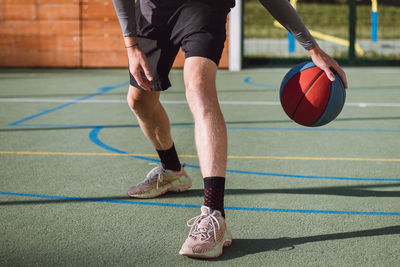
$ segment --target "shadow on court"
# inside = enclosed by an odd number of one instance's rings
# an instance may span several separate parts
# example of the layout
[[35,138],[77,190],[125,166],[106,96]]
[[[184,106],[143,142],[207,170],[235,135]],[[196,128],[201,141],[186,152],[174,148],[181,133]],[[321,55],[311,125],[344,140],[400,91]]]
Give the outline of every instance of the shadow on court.
[[[394,187],[400,187],[400,183],[386,183],[384,184],[361,185],[349,186],[318,187],[304,188],[270,189],[225,189],[225,195],[246,195],[269,194],[288,194],[311,195],[333,195],[340,196],[363,197],[400,197],[400,191],[393,191]],[[193,189],[186,192],[178,194],[166,194],[160,198],[169,198],[192,197],[201,197],[204,195],[204,191],[201,189]],[[391,188],[392,190],[388,191],[378,190],[372,190],[368,188]]]
[[296,246],[308,243],[355,238],[380,236],[400,234],[400,225],[393,226],[373,229],[339,233],[294,238],[286,237],[274,239],[233,239],[233,242],[231,246],[224,249],[224,253],[221,257],[212,261],[221,261],[234,259],[253,254],[270,251],[276,251],[283,250],[281,251],[293,250]]

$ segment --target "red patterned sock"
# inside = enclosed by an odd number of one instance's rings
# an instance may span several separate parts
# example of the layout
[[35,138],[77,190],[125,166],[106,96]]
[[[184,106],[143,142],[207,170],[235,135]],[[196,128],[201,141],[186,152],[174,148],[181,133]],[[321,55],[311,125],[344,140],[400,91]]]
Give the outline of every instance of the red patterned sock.
[[225,178],[223,177],[208,177],[203,179],[204,181],[204,205],[211,208],[211,209],[220,211],[223,217],[225,217],[224,208],[224,196],[225,182]]

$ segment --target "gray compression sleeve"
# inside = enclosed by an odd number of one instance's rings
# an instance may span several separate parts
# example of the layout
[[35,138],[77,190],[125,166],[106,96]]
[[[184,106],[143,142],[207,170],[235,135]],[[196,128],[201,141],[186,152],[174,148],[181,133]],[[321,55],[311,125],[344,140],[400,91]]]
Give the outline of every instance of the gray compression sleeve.
[[135,4],[134,0],[113,0],[114,7],[116,11],[121,27],[123,36],[125,37],[132,36],[136,36],[136,30],[135,9]]
[[287,0],[259,0],[262,5],[270,12],[272,16],[286,28],[295,38],[306,50],[310,50],[316,46],[316,41],[311,35],[302,21],[296,11]]

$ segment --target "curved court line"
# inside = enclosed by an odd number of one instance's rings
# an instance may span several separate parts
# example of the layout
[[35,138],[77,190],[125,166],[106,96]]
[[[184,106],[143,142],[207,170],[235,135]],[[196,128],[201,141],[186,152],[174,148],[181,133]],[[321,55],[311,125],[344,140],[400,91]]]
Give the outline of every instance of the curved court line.
[[279,89],[280,87],[275,85],[260,83],[252,81],[251,82],[251,78],[252,77],[248,76],[243,79],[244,84],[245,83],[251,85],[265,88],[274,89]]
[[[235,170],[227,169],[226,172],[229,173],[247,174],[254,175],[269,176],[289,178],[315,179],[336,180],[344,180],[367,181],[400,181],[400,178],[360,178],[346,177],[324,176],[298,175],[284,174],[275,173],[259,172],[244,171],[240,170]],[[140,156],[135,155],[129,156],[130,153],[113,147],[106,144],[99,139],[99,133],[104,127],[97,127],[90,131],[89,135],[89,139],[96,145],[105,149],[116,153],[125,154],[130,157],[143,160],[155,162],[161,162],[158,160],[150,157]],[[200,169],[200,166],[187,164],[186,167]]]
[[[102,127],[97,127],[90,131],[89,135],[89,139],[94,143],[100,147],[102,147],[102,148],[116,153],[123,154],[129,154],[129,153],[115,148],[110,146],[106,144],[101,141],[100,140],[98,136],[99,132],[104,128]],[[155,162],[160,162],[159,160],[148,157],[133,155],[132,156],[128,156],[130,157],[143,160]]]
[[98,90],[98,92],[70,101],[67,103],[51,108],[30,116],[24,118],[8,124],[8,126],[19,126],[20,124],[31,120],[47,114],[52,112],[60,110],[64,108],[78,103],[86,100],[103,94],[109,91],[125,86],[129,84],[129,82],[125,82],[114,86],[107,86],[96,89]]
[[[11,192],[0,191],[0,195],[16,196],[23,197],[28,197],[49,199],[60,200],[66,200],[88,202],[98,202],[103,203],[124,204],[137,205],[156,206],[169,207],[190,208],[194,208],[198,209],[202,206],[199,205],[174,204],[170,203],[136,201],[104,199],[100,198],[87,198],[64,196],[48,195],[38,194],[34,194]],[[296,209],[287,209],[265,208],[236,207],[236,206],[227,206],[223,208],[226,210],[253,211],[266,212],[296,213],[326,214],[345,215],[364,215],[387,216],[400,216],[400,212],[380,212],[358,211],[349,211],[327,210]]]

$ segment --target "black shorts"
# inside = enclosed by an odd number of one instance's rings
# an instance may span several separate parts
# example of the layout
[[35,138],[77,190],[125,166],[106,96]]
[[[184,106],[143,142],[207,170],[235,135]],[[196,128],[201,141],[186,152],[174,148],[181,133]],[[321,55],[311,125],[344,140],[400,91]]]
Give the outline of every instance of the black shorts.
[[[208,58],[215,62],[218,65],[224,46],[226,38],[226,18],[231,8],[225,7],[217,7],[202,1],[198,0],[177,1],[173,4],[169,0],[163,3],[168,7],[156,9],[151,9],[150,17],[145,7],[140,7],[140,1],[136,1],[136,15],[137,37],[140,48],[147,57],[150,69],[153,76],[153,91],[160,91],[168,89],[171,85],[168,76],[180,47],[185,54],[185,58],[196,56]],[[140,88],[140,87],[130,72],[130,84],[135,87]]]

